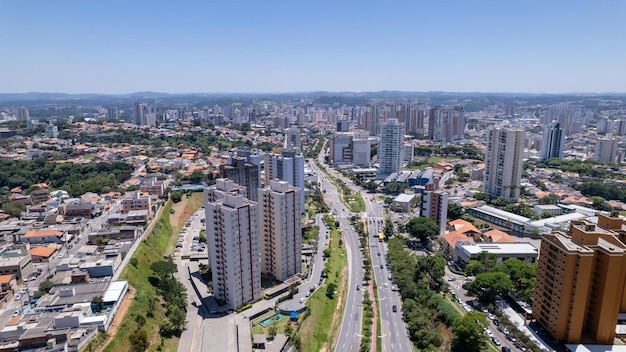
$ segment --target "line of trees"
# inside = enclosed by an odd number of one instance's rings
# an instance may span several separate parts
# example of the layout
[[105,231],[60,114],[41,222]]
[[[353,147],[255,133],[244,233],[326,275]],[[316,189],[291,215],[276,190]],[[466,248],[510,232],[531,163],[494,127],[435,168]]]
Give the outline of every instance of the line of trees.
[[442,279],[445,272],[445,261],[441,258],[434,256],[417,257],[413,254],[409,254],[405,249],[405,240],[397,237],[388,240],[388,260],[403,301],[403,312],[411,340],[419,350],[438,350],[444,341],[442,332],[445,327],[452,327],[456,319],[460,317],[459,313],[438,293],[444,284]]

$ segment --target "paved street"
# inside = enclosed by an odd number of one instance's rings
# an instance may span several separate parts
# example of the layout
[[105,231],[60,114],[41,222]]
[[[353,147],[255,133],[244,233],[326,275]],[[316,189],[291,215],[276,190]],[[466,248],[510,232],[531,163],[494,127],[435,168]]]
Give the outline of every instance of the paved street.
[[[408,333],[404,322],[402,319],[402,305],[399,293],[391,290],[392,282],[389,278],[391,277],[391,273],[386,264],[387,250],[385,242],[378,242],[378,233],[383,232],[384,220],[383,204],[375,199],[374,195],[353,184],[353,182],[333,170],[333,174],[340,179],[353,191],[361,194],[365,202],[366,211],[361,216],[368,218],[368,228],[370,243],[370,252],[372,257],[373,275],[376,280],[379,299],[379,307],[381,319],[381,329],[382,349],[384,352],[389,351],[413,351],[413,346],[408,337]],[[393,312],[393,306],[396,306],[396,312]]]
[[348,218],[352,215],[341,201],[338,191],[328,178],[314,163],[310,163],[310,167],[317,172],[326,203],[339,222],[343,240],[346,249],[348,265],[348,275],[347,296],[345,304],[345,309],[338,339],[335,349],[337,351],[358,351],[361,336],[362,326],[362,309],[363,291],[356,289],[357,285],[361,285],[363,276],[362,257],[359,246],[358,236],[349,222]]

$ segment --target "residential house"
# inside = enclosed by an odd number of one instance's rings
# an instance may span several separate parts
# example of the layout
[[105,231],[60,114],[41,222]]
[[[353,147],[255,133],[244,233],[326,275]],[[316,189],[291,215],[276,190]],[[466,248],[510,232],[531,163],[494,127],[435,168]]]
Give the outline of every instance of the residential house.
[[41,229],[43,230],[31,230],[20,236],[19,236],[19,242],[24,243],[36,244],[39,243],[59,243],[59,244],[63,242],[63,232],[54,230]]

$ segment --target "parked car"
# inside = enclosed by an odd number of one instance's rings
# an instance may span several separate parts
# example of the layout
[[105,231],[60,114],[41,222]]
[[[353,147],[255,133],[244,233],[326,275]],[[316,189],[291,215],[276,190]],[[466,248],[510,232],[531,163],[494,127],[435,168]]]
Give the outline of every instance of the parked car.
[[19,301],[22,297],[23,296],[19,293],[15,295],[15,301]]
[[398,306],[394,305],[392,306],[392,310],[394,313],[397,312],[397,307]]
[[496,337],[492,337],[492,340],[496,346],[500,346],[501,344],[500,340]]

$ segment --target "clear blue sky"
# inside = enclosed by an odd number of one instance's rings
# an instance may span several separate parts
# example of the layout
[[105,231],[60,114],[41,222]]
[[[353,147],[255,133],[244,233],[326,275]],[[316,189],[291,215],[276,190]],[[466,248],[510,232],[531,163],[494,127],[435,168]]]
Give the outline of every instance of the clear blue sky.
[[126,93],[139,91],[182,92],[286,92],[319,90],[338,91],[367,91],[390,90],[476,92],[626,92],[626,1],[583,0],[499,1],[353,1],[341,0],[239,1],[233,0],[207,1],[113,1],[52,1],[0,0],[0,92]]

